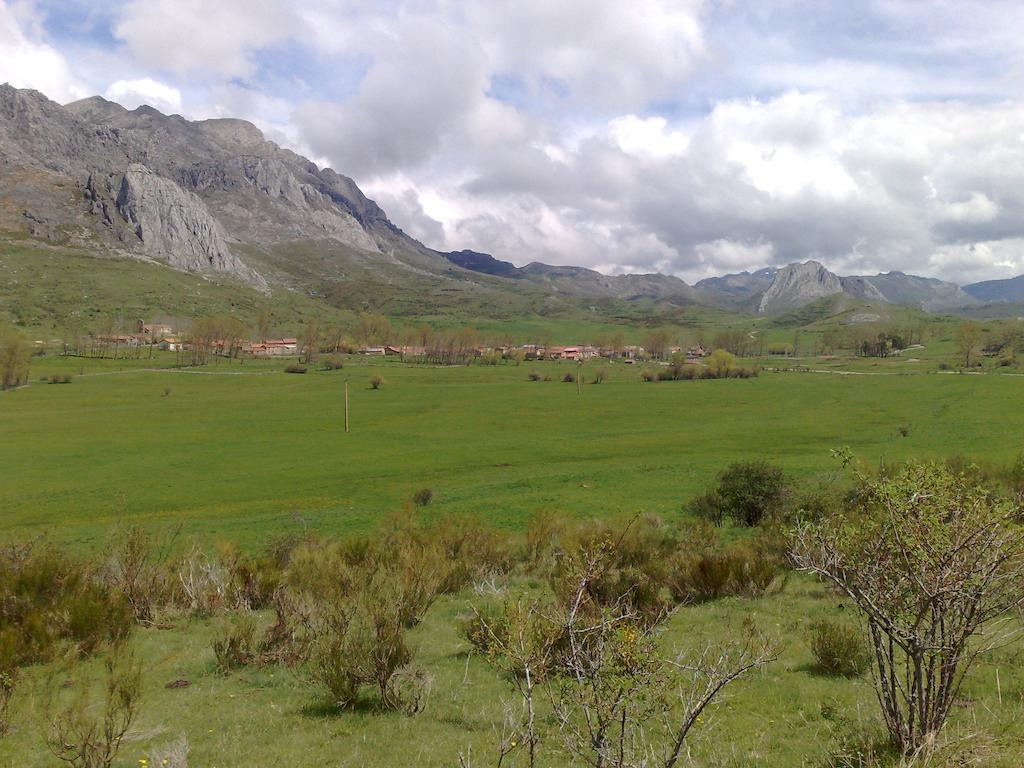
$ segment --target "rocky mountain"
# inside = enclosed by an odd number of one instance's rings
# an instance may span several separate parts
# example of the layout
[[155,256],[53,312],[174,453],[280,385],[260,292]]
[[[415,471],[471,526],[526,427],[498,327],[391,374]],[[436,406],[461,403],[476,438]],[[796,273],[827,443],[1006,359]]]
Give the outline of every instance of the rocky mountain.
[[820,263],[812,260],[804,263],[791,264],[778,270],[771,284],[762,296],[758,306],[758,312],[762,314],[781,314],[828,296],[844,293],[864,301],[887,301],[881,292],[873,285],[862,277],[840,277],[831,272]]
[[760,297],[771,285],[778,271],[776,267],[768,267],[754,272],[743,272],[708,278],[699,281],[693,286],[703,300],[718,305],[734,307],[741,310],[756,310],[760,302]]
[[985,281],[964,286],[963,291],[980,302],[1024,302],[1024,274],[1010,279]]
[[946,312],[976,305],[980,302],[956,284],[935,279],[909,275],[899,271],[891,272],[860,278],[874,286],[889,303],[911,306],[930,312]]
[[474,251],[438,253],[405,234],[352,180],[268,141],[254,125],[234,118],[191,121],[144,106],[131,110],[96,96],[62,106],[37,92],[0,85],[0,234],[24,236],[97,255],[126,257],[165,264],[176,270],[237,281],[266,294],[282,290],[298,291],[341,307],[386,309],[397,314],[428,314],[441,308],[474,306],[489,314],[558,311],[572,306],[586,311],[636,302],[633,313],[700,303],[734,311],[781,314],[831,295],[844,294],[862,301],[908,304],[931,311],[948,311],[989,301],[1024,300],[1024,278],[969,285],[966,292],[951,283],[892,272],[871,277],[840,277],[815,261],[701,280],[694,288],[676,277],[659,274],[606,275],[586,268],[530,263],[523,267]]

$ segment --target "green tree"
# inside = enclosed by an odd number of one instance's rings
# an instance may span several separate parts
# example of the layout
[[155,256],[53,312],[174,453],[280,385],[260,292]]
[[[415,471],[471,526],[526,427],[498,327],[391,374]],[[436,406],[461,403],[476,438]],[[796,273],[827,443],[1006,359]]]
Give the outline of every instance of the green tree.
[[20,332],[10,326],[0,326],[0,389],[7,389],[25,384],[28,380],[31,355],[31,347],[29,343]]
[[723,510],[735,520],[748,526],[756,526],[768,515],[777,508],[784,498],[787,486],[784,474],[780,468],[765,461],[734,462],[718,475],[717,495]]
[[964,368],[969,368],[981,345],[982,335],[982,329],[979,324],[971,320],[967,320],[960,324],[956,330],[954,337],[958,353]]
[[859,503],[838,512],[817,523],[797,528],[791,553],[798,568],[835,584],[856,606],[866,620],[878,699],[892,742],[906,754],[915,753],[935,740],[958,697],[964,678],[979,656],[1005,642],[1016,631],[1014,614],[1022,602],[1020,586],[1024,571],[1024,529],[1014,520],[1015,504],[998,498],[975,479],[939,463],[910,463],[895,473],[873,480],[860,475]]

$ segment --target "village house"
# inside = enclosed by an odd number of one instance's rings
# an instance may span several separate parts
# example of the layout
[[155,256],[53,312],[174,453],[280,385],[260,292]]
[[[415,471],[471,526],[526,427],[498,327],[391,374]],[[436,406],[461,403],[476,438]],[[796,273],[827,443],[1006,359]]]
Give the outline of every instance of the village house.
[[358,349],[358,354],[370,356],[384,356],[387,354],[385,346],[365,346]]
[[426,348],[422,346],[403,345],[399,346],[391,345],[384,346],[384,354],[387,356],[399,356],[403,358],[410,357],[423,357],[426,353]]
[[174,330],[170,325],[153,323],[148,324],[140,320],[137,325],[137,334],[150,337],[160,337],[174,335]]

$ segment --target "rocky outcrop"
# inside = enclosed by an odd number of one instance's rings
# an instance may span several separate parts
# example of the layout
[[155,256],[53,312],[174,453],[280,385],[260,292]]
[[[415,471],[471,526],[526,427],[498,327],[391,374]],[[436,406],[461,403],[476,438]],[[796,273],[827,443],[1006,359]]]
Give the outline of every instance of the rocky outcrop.
[[879,290],[862,278],[844,278],[836,275],[815,260],[803,263],[791,264],[781,269],[776,273],[770,286],[762,296],[758,309],[760,314],[778,314],[793,310],[819,299],[836,294],[845,293],[866,301],[886,301]]
[[931,312],[949,311],[978,304],[978,300],[955,284],[936,279],[909,275],[899,271],[892,272],[861,278],[878,289],[888,302],[917,308]]
[[133,227],[145,254],[164,261],[176,269],[192,272],[214,271],[229,274],[265,292],[269,289],[265,280],[231,253],[223,230],[199,197],[184,190],[173,182],[158,176],[142,164],[131,164],[122,178],[116,197],[117,211]]

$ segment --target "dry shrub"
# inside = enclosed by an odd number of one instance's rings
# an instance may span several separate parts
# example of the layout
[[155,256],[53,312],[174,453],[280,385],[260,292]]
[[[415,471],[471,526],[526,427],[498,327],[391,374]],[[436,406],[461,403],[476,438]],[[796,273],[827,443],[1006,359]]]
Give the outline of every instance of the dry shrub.
[[414,493],[412,500],[415,506],[422,507],[428,506],[433,501],[433,491],[429,488],[422,488]]
[[374,375],[370,381],[371,389],[376,390],[380,389],[385,383],[383,377],[379,375]]
[[[104,674],[102,682],[102,697],[98,699],[95,694],[96,687],[84,668],[79,665],[73,676],[76,682],[69,696],[62,703],[51,699],[46,706],[49,727],[47,743],[54,756],[73,768],[110,768],[120,748],[121,743],[137,712],[141,689],[141,672],[131,653],[120,647],[110,651],[104,660]],[[51,691],[60,690],[55,683],[48,686]]]
[[709,541],[683,552],[674,559],[671,586],[674,597],[681,602],[704,602],[728,596],[755,598],[771,592],[781,590],[785,583],[787,573],[784,557],[773,536],[764,535],[733,543],[720,550]]
[[542,380],[542,376],[539,372],[531,371],[528,375],[528,380],[534,382]]
[[0,669],[0,738],[8,733],[10,728],[10,709],[14,694],[18,681],[18,670],[15,666],[8,669]]
[[219,631],[212,644],[218,672],[224,674],[252,663],[257,657],[256,625],[252,616],[242,615],[224,624]]

